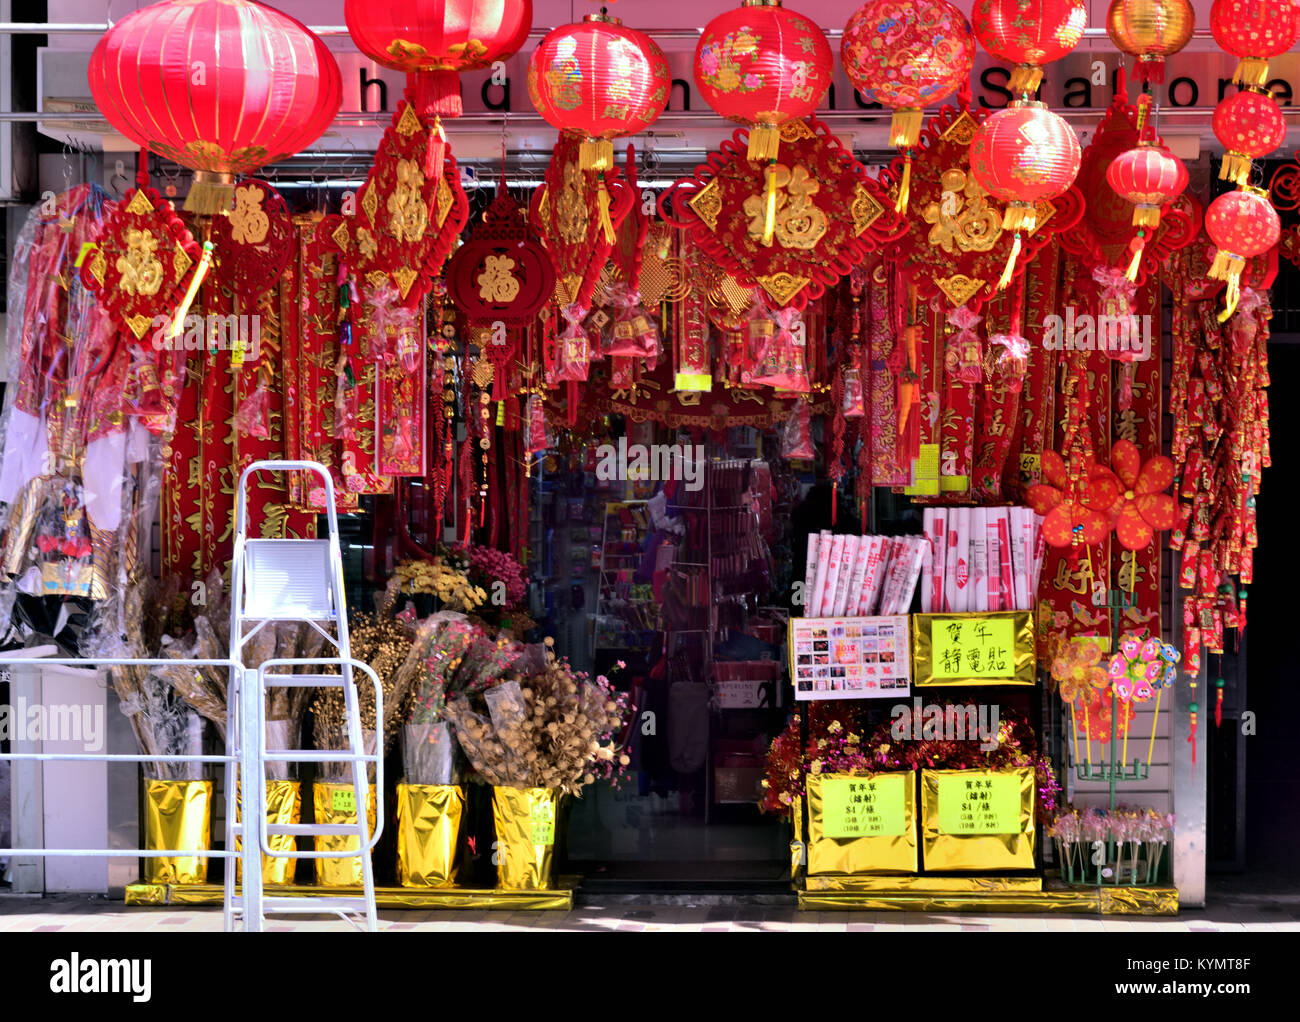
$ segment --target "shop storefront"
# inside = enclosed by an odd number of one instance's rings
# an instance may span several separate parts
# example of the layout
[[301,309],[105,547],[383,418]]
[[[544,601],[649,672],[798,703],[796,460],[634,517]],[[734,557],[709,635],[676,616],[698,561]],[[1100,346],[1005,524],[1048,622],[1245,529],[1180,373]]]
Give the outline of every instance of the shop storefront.
[[[1271,288],[1295,274],[1298,165],[1283,160],[1300,15],[1289,0],[1117,0],[1103,19],[1084,4],[872,0],[847,16],[821,5],[599,10],[572,23],[568,4],[288,3],[204,0],[144,6],[97,35],[51,32],[38,42],[36,153],[9,217],[0,605],[5,648],[30,650],[5,681],[3,751],[215,755],[229,746],[231,669],[222,659],[302,677],[341,669],[301,661],[354,656],[381,680],[382,715],[359,672],[357,708],[341,689],[266,680],[264,810],[273,832],[262,881],[283,894],[369,889],[390,906],[557,908],[580,892],[747,892],[796,898],[800,907],[1167,913],[1204,902],[1207,863],[1244,836],[1245,632],[1269,431]],[[0,847],[148,847],[193,853],[73,868],[19,855],[0,868],[11,890],[120,892],[131,905],[221,903],[235,806],[225,769],[155,760],[137,765],[0,763]],[[52,22],[95,22],[102,4],[50,3]],[[380,822],[384,832],[370,855],[309,859],[311,851],[351,851]],[[378,756],[366,780],[324,752]],[[109,658],[174,658],[178,665],[95,667]],[[41,667],[40,654],[85,657],[86,667]],[[339,827],[331,836],[289,833],[304,823]]]

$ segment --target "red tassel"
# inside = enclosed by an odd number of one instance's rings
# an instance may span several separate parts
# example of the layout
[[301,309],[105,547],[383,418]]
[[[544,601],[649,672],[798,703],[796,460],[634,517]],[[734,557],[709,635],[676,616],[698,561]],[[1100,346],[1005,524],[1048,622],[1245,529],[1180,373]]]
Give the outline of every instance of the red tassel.
[[1216,728],[1221,727],[1222,719],[1223,689],[1219,688],[1217,692],[1215,711],[1215,720]]
[[138,187],[143,188],[148,186],[150,182],[149,171],[149,151],[147,146],[142,146],[139,151],[137,172],[136,177],[136,183]]
[[460,75],[453,71],[420,71],[409,75],[407,95],[422,118],[434,116],[459,117],[463,111],[460,89]]
[[445,135],[439,118],[435,118],[433,126],[429,129],[424,171],[426,179],[435,182],[442,178],[446,145]]
[[836,524],[837,518],[838,492],[838,481],[832,483],[831,511],[831,527],[834,528]]

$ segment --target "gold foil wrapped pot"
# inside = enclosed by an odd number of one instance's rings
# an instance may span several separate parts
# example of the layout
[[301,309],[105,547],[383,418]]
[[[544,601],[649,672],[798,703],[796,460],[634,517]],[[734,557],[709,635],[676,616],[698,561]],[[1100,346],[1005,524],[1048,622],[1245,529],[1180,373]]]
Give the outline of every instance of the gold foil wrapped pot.
[[[206,851],[211,849],[211,815],[212,781],[148,780],[144,781],[144,810],[145,848],[152,850]],[[207,882],[208,857],[196,856],[153,857],[145,859],[144,878],[146,882],[158,884],[202,884]]]
[[548,890],[552,885],[552,871],[557,815],[560,793],[557,789],[531,788],[527,790],[496,785],[493,789],[493,813],[496,841],[493,852],[498,874],[498,888],[505,890]]
[[461,822],[465,804],[464,789],[454,785],[399,784],[397,790],[397,870],[399,883],[405,887],[450,887],[454,885],[457,871],[456,856]]

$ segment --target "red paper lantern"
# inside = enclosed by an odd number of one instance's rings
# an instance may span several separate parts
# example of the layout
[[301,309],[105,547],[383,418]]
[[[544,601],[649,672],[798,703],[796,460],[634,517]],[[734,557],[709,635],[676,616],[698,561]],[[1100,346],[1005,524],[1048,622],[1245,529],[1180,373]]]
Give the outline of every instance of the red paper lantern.
[[1033,94],[1042,80],[1041,65],[1061,58],[1072,52],[1081,39],[1088,20],[1086,0],[978,0],[972,11],[972,26],[977,39],[990,54],[1017,65],[1011,76],[1009,87],[1014,94]]
[[[1130,247],[1132,257],[1126,272],[1127,278],[1136,282],[1146,242],[1159,226],[1162,207],[1182,194],[1188,184],[1189,176],[1186,167],[1164,147],[1145,140],[1136,147],[1128,150],[1116,157],[1107,169],[1107,183],[1120,197],[1134,204],[1132,222],[1138,229]],[[1151,129],[1147,128],[1144,134],[1152,135]]]
[[1213,132],[1226,149],[1220,168],[1220,177],[1242,185],[1249,180],[1252,160],[1266,155],[1277,149],[1285,139],[1286,125],[1282,112],[1269,94],[1247,88],[1225,99],[1216,106],[1212,121]]
[[974,62],[975,44],[969,23],[959,9],[943,0],[870,0],[851,15],[843,33],[841,59],[850,81],[866,100],[881,103],[895,110],[891,124],[891,146],[910,147],[918,142],[924,107],[941,101],[967,83]]
[[843,34],[840,57],[848,78],[864,99],[893,108],[889,144],[905,149],[904,166],[895,208],[900,213],[906,210],[910,185],[911,149],[918,142],[925,106],[941,101],[967,84],[974,62],[975,44],[971,28],[961,11],[945,0],[870,0],[851,15]]
[[211,214],[228,210],[233,196],[233,178],[290,156],[315,142],[333,120],[341,100],[341,79],[337,64],[323,42],[294,18],[250,0],[166,0],[126,15],[102,37],[91,56],[87,78],[96,104],[115,129],[137,144],[196,171],[186,206],[187,210]]
[[1107,15],[1107,30],[1111,39],[1122,52],[1137,57],[1136,73],[1139,80],[1156,83],[1164,81],[1164,59],[1183,49],[1191,39],[1196,23],[1190,0],[1112,0]]
[[619,19],[603,15],[586,15],[581,23],[558,27],[546,35],[533,52],[529,65],[527,82],[530,98],[538,112],[558,130],[585,140],[579,162],[582,170],[601,170],[613,167],[613,138],[643,131],[659,117],[667,105],[670,82],[669,64],[658,46],[645,33],[624,27]]
[[1300,34],[1300,10],[1292,0],[1215,0],[1210,11],[1211,31],[1220,48],[1240,59],[1232,80],[1246,85],[1264,86],[1267,79],[1268,59],[1291,50]]
[[1220,321],[1225,321],[1235,310],[1239,294],[1241,273],[1248,260],[1269,250],[1278,240],[1280,233],[1279,217],[1269,200],[1267,191],[1249,186],[1219,196],[1209,206],[1205,215],[1205,230],[1217,247],[1208,277],[1227,281],[1227,297],[1225,310],[1219,314]]
[[999,288],[1005,287],[1010,281],[1021,244],[1020,232],[1031,232],[1037,227],[1037,204],[1059,196],[1070,188],[1079,170],[1081,151],[1077,137],[1070,125],[1040,102],[1018,102],[993,114],[978,127],[970,146],[970,168],[976,182],[988,193],[1007,204],[1001,228],[1015,232],[1014,242]]
[[454,117],[462,113],[459,73],[484,69],[515,54],[525,42],[532,23],[532,0],[346,0],[344,13],[348,31],[359,49],[382,66],[414,75],[419,112]]
[[709,107],[728,119],[749,126],[749,159],[776,160],[782,123],[812,114],[831,83],[833,67],[831,49],[822,30],[805,16],[781,7],[780,0],[744,0],[742,7],[725,12],[712,20],[704,29],[695,52],[694,79]]

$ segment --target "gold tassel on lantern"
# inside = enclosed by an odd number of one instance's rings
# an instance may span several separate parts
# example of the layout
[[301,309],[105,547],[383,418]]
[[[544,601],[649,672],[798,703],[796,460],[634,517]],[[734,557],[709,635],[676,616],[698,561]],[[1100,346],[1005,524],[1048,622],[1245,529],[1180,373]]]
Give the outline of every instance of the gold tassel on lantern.
[[1212,279],[1224,280],[1226,285],[1224,310],[1217,315],[1218,322],[1225,322],[1234,313],[1240,297],[1240,276],[1244,269],[1246,262],[1244,258],[1219,249],[1216,253],[1207,275]]
[[779,152],[780,136],[779,128],[775,125],[767,124],[756,124],[749,130],[747,159],[753,162],[772,162],[776,160]]
[[908,206],[910,194],[910,180],[912,164],[912,156],[909,149],[904,155],[903,173],[899,185],[898,193],[895,204],[895,211],[901,214],[906,212]]
[[1021,232],[1032,233],[1036,227],[1036,205],[1020,202],[1013,202],[1007,206],[1002,219],[1002,231],[1014,231],[1013,244],[1002,274],[995,289],[1004,290],[1011,282],[1022,246]]
[[1136,204],[1131,222],[1134,227],[1150,227],[1154,230],[1160,224],[1161,212],[1161,205]]
[[765,212],[762,240],[764,246],[771,246],[774,238],[775,218],[778,187],[777,184],[776,163],[771,163],[766,171]]
[[201,215],[211,216],[229,212],[233,206],[235,183],[233,174],[204,171],[196,171],[193,178],[184,206],[185,211]]
[[1224,180],[1229,180],[1238,185],[1244,185],[1248,183],[1252,168],[1252,160],[1242,153],[1227,151],[1224,155],[1220,166],[1219,179]]
[[584,171],[605,171],[613,168],[613,150],[612,141],[605,139],[586,139],[580,144],[579,157],[579,168]]
[[[1146,242],[1146,232],[1140,228],[1130,246],[1133,255],[1125,274],[1126,278],[1130,281],[1136,282]],[[1157,212],[1157,223],[1158,221],[1158,210]]]
[[1013,277],[1016,264],[1022,247],[1021,232],[1017,230],[1014,234],[1012,248],[1001,276],[997,284],[996,290],[1000,291],[1008,287]]
[[918,142],[924,113],[922,109],[902,108],[894,111],[891,120],[889,144],[896,148],[909,148],[915,146]]
[[167,336],[169,340],[175,340],[183,331],[185,318],[194,301],[212,263],[214,248],[213,243],[209,241],[204,243],[202,254],[183,299],[178,307]]
[[598,221],[607,243],[615,244],[616,236],[610,213],[611,199],[602,173],[598,179],[598,193],[597,197],[598,215]]
[[1041,84],[1043,75],[1042,68],[1031,64],[1019,64],[1012,70],[1008,86],[1013,95],[1019,96],[1036,94]]
[[1240,60],[1234,72],[1232,81],[1246,87],[1257,87],[1262,88],[1266,85],[1268,70],[1268,61],[1260,58],[1247,57]]

